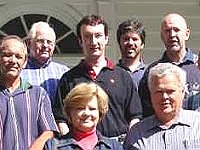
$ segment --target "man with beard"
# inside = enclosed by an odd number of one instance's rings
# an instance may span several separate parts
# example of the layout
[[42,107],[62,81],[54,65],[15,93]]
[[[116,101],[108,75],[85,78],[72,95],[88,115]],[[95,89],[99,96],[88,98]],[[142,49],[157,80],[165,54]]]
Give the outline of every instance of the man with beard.
[[140,79],[141,79],[145,70],[146,66],[143,60],[141,52],[144,47],[145,43],[145,29],[142,23],[138,20],[126,20],[119,25],[117,31],[117,39],[120,49],[121,54],[121,58],[118,65],[131,73],[133,80],[137,87],[138,87]]
[[138,89],[138,92],[142,102],[143,110],[143,117],[147,117],[153,114],[152,104],[151,106],[149,90],[147,86],[147,80],[150,68],[154,66],[159,63],[163,63],[168,62],[172,63],[182,68],[187,65],[194,64],[196,63],[197,57],[189,48],[186,48],[186,41],[189,39],[190,35],[190,30],[187,26],[186,19],[185,21],[184,17],[176,13],[170,13],[163,18],[161,25],[161,38],[164,44],[166,49],[162,57],[158,60],[149,65],[140,81]]

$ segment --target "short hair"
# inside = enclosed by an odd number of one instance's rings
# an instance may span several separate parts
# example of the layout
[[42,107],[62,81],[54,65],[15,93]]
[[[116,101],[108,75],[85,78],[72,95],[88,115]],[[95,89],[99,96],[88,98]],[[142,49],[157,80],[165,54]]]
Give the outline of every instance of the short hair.
[[81,26],[84,25],[89,25],[93,26],[101,24],[105,25],[104,26],[104,31],[106,36],[108,36],[108,26],[103,17],[98,15],[90,14],[92,15],[87,15],[83,17],[77,25],[76,27],[77,37],[80,38],[81,38]]
[[23,50],[26,58],[28,57],[28,52],[27,47],[25,41],[21,40],[23,39],[16,35],[5,35],[7,36],[3,36],[0,40],[0,52],[1,54],[1,50],[5,47],[3,47],[3,43],[8,40],[14,39],[21,43],[22,45]]
[[35,38],[37,34],[37,30],[42,28],[49,29],[50,33],[51,31],[56,40],[56,34],[54,30],[47,22],[39,21],[40,22],[33,23],[30,30],[29,31],[28,36],[30,39],[34,39]]
[[72,108],[75,108],[83,104],[88,100],[92,98],[94,96],[96,96],[98,105],[99,113],[99,122],[101,121],[107,112],[108,110],[108,99],[109,99],[107,94],[106,93],[101,87],[96,84],[92,82],[86,82],[78,84],[74,87],[74,88],[70,90],[70,91],[67,95],[64,100],[64,106],[63,111],[66,116],[69,123],[70,123],[70,120],[69,113]]
[[140,37],[143,45],[144,43],[145,45],[145,38],[146,34],[145,31],[145,27],[142,22],[136,19],[131,19],[127,20],[123,22],[120,24],[119,25],[117,31],[117,39],[119,46],[120,44],[120,40],[121,36],[125,34],[126,33],[137,33]]
[[158,63],[157,65],[151,68],[148,76],[148,87],[151,92],[151,84],[152,84],[151,82],[153,77],[163,77],[169,75],[174,75],[176,76],[178,80],[176,81],[180,83],[180,87],[181,86],[184,88],[186,84],[186,72],[181,68],[176,65],[175,65],[171,63]]

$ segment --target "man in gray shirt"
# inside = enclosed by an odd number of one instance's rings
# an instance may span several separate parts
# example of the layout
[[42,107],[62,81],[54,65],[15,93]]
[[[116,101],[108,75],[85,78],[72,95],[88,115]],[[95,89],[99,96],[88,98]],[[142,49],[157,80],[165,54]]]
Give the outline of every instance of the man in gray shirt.
[[194,150],[200,149],[200,113],[195,111],[187,110],[182,109],[182,104],[185,94],[186,76],[186,72],[177,66],[170,63],[158,63],[157,65],[150,69],[148,80],[148,87],[150,91],[151,102],[154,110],[154,115],[146,118],[133,127],[128,134],[125,140],[124,145],[125,150],[162,150],[166,149],[171,150]]

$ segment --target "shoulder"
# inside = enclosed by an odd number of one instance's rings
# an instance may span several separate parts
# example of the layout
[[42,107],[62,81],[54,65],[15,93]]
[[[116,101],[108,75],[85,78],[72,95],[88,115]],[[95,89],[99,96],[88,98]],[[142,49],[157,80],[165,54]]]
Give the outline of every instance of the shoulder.
[[63,62],[55,61],[51,61],[50,64],[51,65],[61,68],[63,68],[67,70],[71,69]]
[[100,132],[97,132],[97,133],[99,140],[99,144],[104,144],[107,148],[108,146],[108,149],[118,150],[122,150],[123,149],[122,144],[115,140],[116,139],[111,139],[107,137],[103,136],[102,136]]

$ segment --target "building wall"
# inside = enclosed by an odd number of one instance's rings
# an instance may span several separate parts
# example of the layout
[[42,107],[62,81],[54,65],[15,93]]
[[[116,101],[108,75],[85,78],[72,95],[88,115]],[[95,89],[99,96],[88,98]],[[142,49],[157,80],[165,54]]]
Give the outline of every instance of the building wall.
[[[0,0],[0,28],[8,22],[16,17],[31,13],[43,14],[52,16],[56,18],[72,29],[72,32],[75,32],[75,27],[76,25],[83,15],[94,13],[95,14],[100,14],[104,16],[108,23],[110,28],[110,40],[107,51],[107,55],[116,61],[118,60],[120,56],[115,34],[116,34],[117,25],[122,21],[131,18],[137,18],[141,20],[145,24],[147,36],[145,49],[143,51],[146,62],[149,63],[156,59],[158,59],[163,52],[164,48],[162,43],[160,39],[160,25],[162,17],[166,14],[172,12],[176,12],[181,14],[185,16],[187,20],[192,31],[192,35],[187,43],[188,47],[193,48],[196,54],[200,49],[199,38],[200,40],[200,4],[199,0],[173,0],[169,1],[161,0],[61,0],[57,1],[53,0],[19,0],[15,1],[9,0]],[[55,55],[55,59],[62,60],[66,62],[71,66],[73,66],[79,62],[81,56],[77,56],[76,54],[63,54],[61,55]],[[21,18],[22,22],[24,22],[22,16]],[[28,32],[28,29],[25,30]]]

